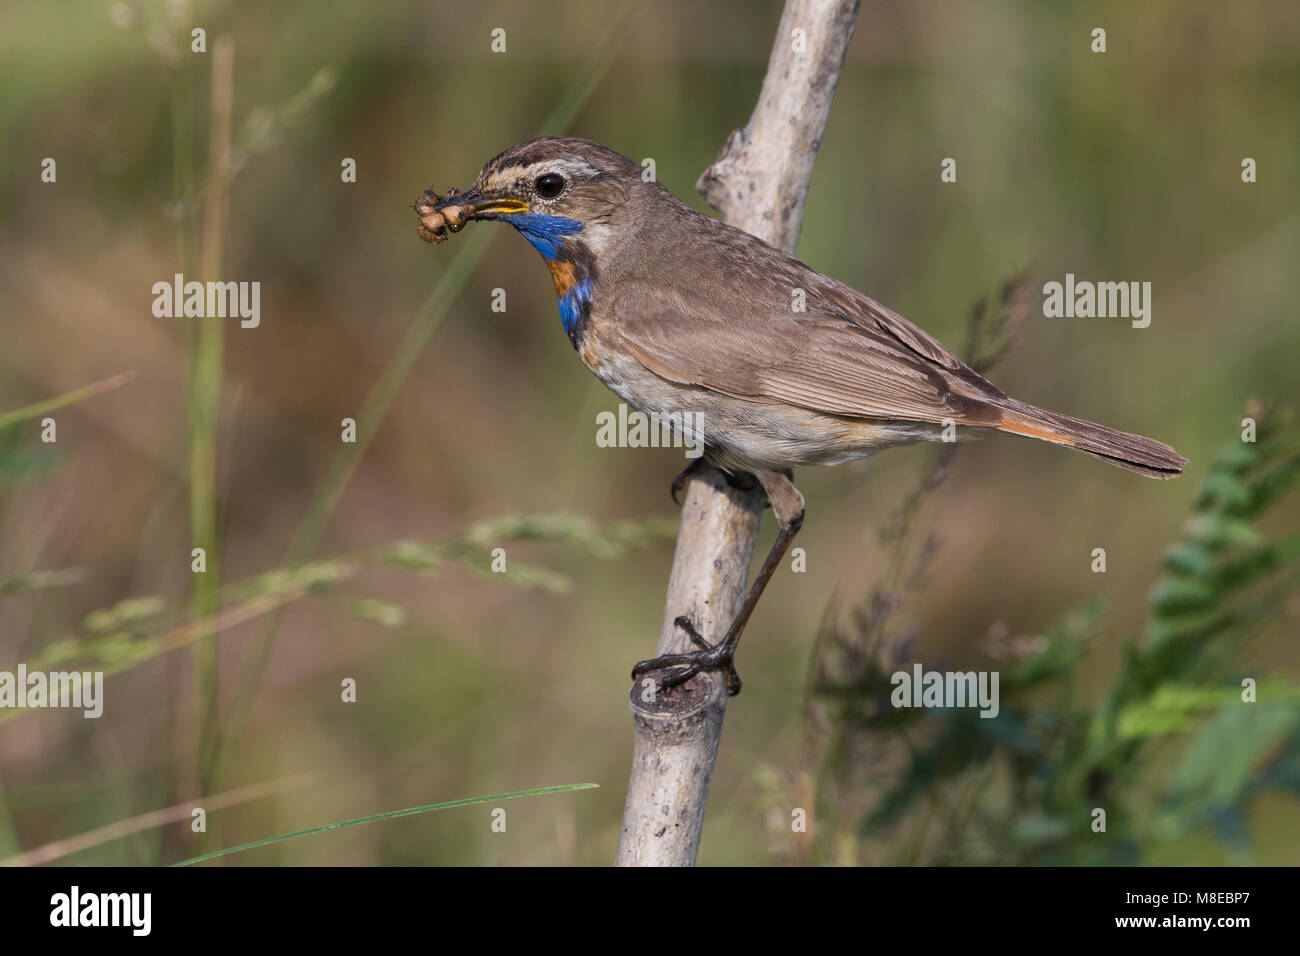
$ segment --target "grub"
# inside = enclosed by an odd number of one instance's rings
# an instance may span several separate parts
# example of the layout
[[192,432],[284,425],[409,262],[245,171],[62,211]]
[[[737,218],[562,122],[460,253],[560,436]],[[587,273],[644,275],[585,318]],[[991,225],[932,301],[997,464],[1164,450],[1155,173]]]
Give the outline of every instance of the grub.
[[449,239],[449,234],[458,232],[469,220],[473,213],[473,207],[469,205],[438,206],[461,194],[455,187],[449,187],[446,194],[440,196],[432,188],[423,192],[412,206],[420,221],[417,231],[418,236],[425,241],[435,245]]

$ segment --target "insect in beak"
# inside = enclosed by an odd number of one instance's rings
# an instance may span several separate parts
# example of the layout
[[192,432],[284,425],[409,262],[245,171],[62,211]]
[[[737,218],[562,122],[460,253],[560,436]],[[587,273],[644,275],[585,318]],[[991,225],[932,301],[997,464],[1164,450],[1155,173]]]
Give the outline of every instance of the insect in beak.
[[420,221],[417,234],[428,243],[437,244],[449,238],[449,233],[456,233],[469,221],[528,211],[530,207],[521,201],[509,199],[486,199],[475,189],[460,193],[455,187],[449,187],[447,193],[441,196],[431,189],[422,193],[412,206]]

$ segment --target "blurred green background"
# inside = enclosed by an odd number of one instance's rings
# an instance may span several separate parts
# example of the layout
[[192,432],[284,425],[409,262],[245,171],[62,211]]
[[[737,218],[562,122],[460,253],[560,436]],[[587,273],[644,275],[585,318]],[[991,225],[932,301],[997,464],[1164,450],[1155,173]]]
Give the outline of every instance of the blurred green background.
[[[131,381],[57,411],[58,442],[43,445],[37,419],[0,431],[0,581],[43,569],[84,569],[76,579],[0,597],[0,669],[98,633],[175,635],[190,611],[203,616],[274,588],[213,592],[304,558],[351,555],[406,539],[443,542],[496,515],[562,513],[603,521],[677,517],[667,491],[680,451],[597,448],[595,416],[618,403],[582,366],[562,332],[546,268],[512,230],[478,225],[436,249],[417,240],[410,203],[425,187],[468,186],[485,160],[574,109],[563,130],[655,162],[661,183],[699,209],[693,182],[754,105],[781,10],[778,2],[292,2],[0,3],[0,411],[21,408],[130,370]],[[927,666],[996,667],[982,650],[990,633],[1033,635],[1090,594],[1107,600],[1106,637],[1077,669],[1078,693],[1095,701],[1112,685],[1126,638],[1141,631],[1163,550],[1179,533],[1212,453],[1235,437],[1248,399],[1294,401],[1300,341],[1300,7],[1291,2],[864,2],[814,176],[799,256],[959,346],[972,303],[1027,266],[1032,310],[994,381],[1019,398],[1164,440],[1192,459],[1185,479],[1157,483],[1039,443],[998,436],[965,448],[923,519],[944,543],[903,615]],[[507,546],[509,559],[554,572],[520,588],[451,559],[428,575],[367,560],[335,586],[222,625],[213,640],[145,654],[108,680],[102,720],[64,711],[25,712],[0,723],[0,858],[201,795],[291,778],[277,793],[211,813],[206,836],[179,821],[63,856],[63,862],[169,863],[217,847],[382,810],[558,783],[597,782],[602,789],[511,801],[506,834],[491,832],[489,806],[458,809],[297,840],[230,859],[259,864],[608,864],[615,849],[629,764],[628,668],[654,648],[672,552],[664,536],[624,553],[581,546],[591,527]],[[861,465],[805,472],[807,574],[779,574],[748,630],[709,805],[701,863],[886,862],[869,846],[810,858],[788,826],[816,760],[804,708],[810,649],[823,619],[861,601],[886,564],[874,530],[931,452],[907,447]],[[261,326],[152,316],[152,283],[202,270],[215,45],[233,40],[233,172],[219,277],[261,282]],[[1300,802],[1267,794],[1247,804],[1244,850],[1197,829],[1143,855],[1142,862],[1298,862]],[[1152,324],[1041,317],[1041,285],[1065,276],[1153,283]],[[1236,667],[1296,677],[1294,597]],[[349,474],[338,423],[360,413],[377,382],[397,387]],[[149,596],[138,625],[92,627],[88,613]],[[189,570],[195,526],[211,523],[212,566],[202,585]],[[1269,520],[1294,528],[1300,507],[1289,501]],[[327,482],[341,491],[335,508],[311,505]],[[957,183],[939,183],[942,158],[957,158]],[[192,27],[207,30],[207,54],[189,52]],[[1089,52],[1095,26],[1107,29],[1108,53]],[[1242,157],[1258,161],[1258,183],[1242,184]],[[1089,571],[1094,547],[1108,551],[1106,575]],[[357,182],[340,182],[342,158],[356,158]],[[358,681],[357,703],[339,701],[345,677]],[[57,183],[41,182],[42,158],[57,160]],[[507,312],[491,311],[492,289],[507,290]],[[507,52],[490,52],[495,27],[506,29]]]

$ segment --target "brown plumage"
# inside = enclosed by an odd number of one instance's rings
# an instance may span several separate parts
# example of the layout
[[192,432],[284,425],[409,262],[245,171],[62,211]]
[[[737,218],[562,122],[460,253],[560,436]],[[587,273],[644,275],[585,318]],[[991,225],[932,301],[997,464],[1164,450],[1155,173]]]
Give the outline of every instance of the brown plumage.
[[944,424],[1022,435],[1069,447],[1152,478],[1179,475],[1187,461],[1166,444],[1016,401],[964,364],[931,335],[889,309],[757,238],[689,208],[656,182],[644,180],[640,165],[594,142],[573,138],[545,138],[515,146],[488,162],[470,191],[420,206],[424,223],[441,211],[456,219],[500,219],[514,225],[548,261],[568,335],[585,363],[618,395],[645,414],[702,413],[705,424],[706,457],[726,471],[754,473],[765,489],[783,529],[740,615],[723,640],[697,653],[638,664],[637,673],[677,665],[665,684],[677,683],[704,667],[728,667],[738,636],[772,569],[802,520],[803,498],[784,473],[797,466],[845,462],[893,444],[940,437]]

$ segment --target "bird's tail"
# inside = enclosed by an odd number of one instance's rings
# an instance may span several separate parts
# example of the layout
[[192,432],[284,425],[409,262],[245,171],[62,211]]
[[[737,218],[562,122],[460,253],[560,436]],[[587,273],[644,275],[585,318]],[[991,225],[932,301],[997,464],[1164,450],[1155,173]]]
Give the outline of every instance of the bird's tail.
[[1009,399],[999,403],[1002,413],[1001,421],[995,427],[1002,431],[1034,438],[1077,449],[1123,468],[1154,478],[1168,479],[1181,473],[1188,461],[1169,446],[1149,438],[1124,432]]

